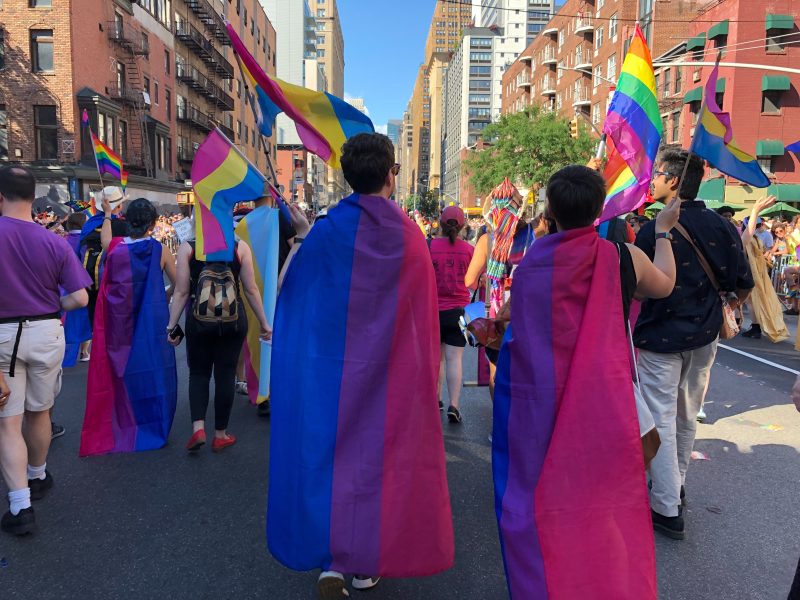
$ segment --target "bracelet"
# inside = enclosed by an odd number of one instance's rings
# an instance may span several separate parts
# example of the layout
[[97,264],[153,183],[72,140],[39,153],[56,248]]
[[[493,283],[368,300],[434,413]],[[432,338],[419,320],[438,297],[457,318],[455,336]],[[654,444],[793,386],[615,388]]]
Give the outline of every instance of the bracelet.
[[301,243],[306,239],[303,237],[295,236],[294,241],[296,243]]
[[112,221],[112,217],[108,216],[107,216],[102,220],[107,221],[105,220]]
[[659,233],[656,233],[655,236],[656,241],[660,239],[665,239],[670,241],[673,240],[673,235],[669,232],[663,232]]

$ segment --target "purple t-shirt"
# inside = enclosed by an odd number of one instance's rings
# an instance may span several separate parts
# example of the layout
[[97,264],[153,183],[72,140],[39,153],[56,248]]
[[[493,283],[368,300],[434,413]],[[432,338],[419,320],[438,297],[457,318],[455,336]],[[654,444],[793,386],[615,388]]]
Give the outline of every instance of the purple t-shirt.
[[92,281],[67,241],[38,224],[7,217],[0,217],[0,280],[3,286],[2,300],[0,304],[0,319],[39,316],[60,312],[61,288],[67,295],[92,285]]

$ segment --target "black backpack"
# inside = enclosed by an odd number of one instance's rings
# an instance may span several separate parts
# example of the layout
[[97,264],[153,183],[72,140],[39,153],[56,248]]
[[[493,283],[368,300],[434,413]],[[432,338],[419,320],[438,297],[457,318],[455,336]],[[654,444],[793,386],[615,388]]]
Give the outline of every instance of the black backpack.
[[99,290],[104,262],[104,256],[99,231],[93,231],[86,236],[80,245],[81,257],[82,264],[90,276],[93,282],[91,288],[94,291]]
[[221,336],[237,332],[238,328],[239,313],[242,309],[238,289],[238,278],[232,263],[224,262],[207,262],[197,261],[193,256],[192,260],[195,264],[193,271],[196,275],[193,282],[194,286],[194,298],[192,315],[200,331],[204,331],[208,333],[216,333]]

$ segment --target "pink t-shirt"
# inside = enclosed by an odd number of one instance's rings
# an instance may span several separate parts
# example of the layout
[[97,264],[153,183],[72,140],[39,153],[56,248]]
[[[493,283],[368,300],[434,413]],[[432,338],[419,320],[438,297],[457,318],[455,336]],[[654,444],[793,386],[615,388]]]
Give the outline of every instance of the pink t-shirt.
[[3,282],[3,300],[0,304],[0,318],[35,317],[61,312],[60,299],[62,293],[69,294],[92,285],[92,280],[67,241],[38,224],[6,217],[0,217],[0,278]]
[[436,238],[431,241],[430,250],[437,282],[438,302],[439,311],[465,307],[470,301],[470,291],[463,282],[475,248],[466,242],[459,239],[453,244],[446,238]]

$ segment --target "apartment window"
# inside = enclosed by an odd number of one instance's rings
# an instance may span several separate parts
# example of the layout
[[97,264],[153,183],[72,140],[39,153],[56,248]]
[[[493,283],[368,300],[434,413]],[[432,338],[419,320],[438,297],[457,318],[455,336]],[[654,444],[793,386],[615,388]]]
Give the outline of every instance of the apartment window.
[[595,34],[595,52],[599,51],[603,43],[604,39],[604,27],[597,27]]
[[593,87],[596,88],[599,86],[602,80],[602,65],[598,65],[594,67],[593,76]]
[[151,91],[150,78],[146,76],[144,78],[144,92],[149,96]]
[[32,64],[32,72],[54,72],[53,49],[53,30],[30,30],[30,44]]
[[672,129],[671,142],[675,143],[679,142],[680,130],[680,123],[681,111],[674,111],[672,115]]
[[244,125],[244,135],[243,140],[244,138],[244,142],[246,145],[249,141],[249,129],[247,125]]
[[0,160],[8,160],[8,122],[6,106],[5,104],[0,104]]
[[52,0],[29,0],[29,4],[28,4],[30,8],[52,8]]
[[600,113],[601,107],[599,102],[593,105],[592,110],[592,123],[596,125],[600,122],[601,118]]
[[559,30],[557,35],[558,39],[558,49],[560,50],[562,47],[564,43],[564,34],[563,30]]
[[0,70],[5,68],[5,32],[0,27]]
[[241,97],[242,91],[242,82],[240,79],[236,81],[236,88],[237,97]]
[[682,67],[677,67],[675,71],[674,93],[677,94],[681,92],[682,88]]
[[123,159],[127,159],[127,150],[128,128],[127,122],[120,120],[119,123],[119,149]]
[[243,9],[243,23],[246,27],[248,20],[248,14],[247,9],[245,6]]
[[254,35],[255,33],[255,22],[253,18],[251,16],[250,23],[250,31],[251,35]]
[[155,81],[154,84],[154,89],[153,87],[154,92],[153,96],[154,98],[154,102],[157,106],[159,103],[159,85],[157,81]]
[[763,92],[762,99],[762,108],[761,112],[765,114],[781,114],[781,101],[782,91],[767,90]]
[[326,55],[325,49],[318,49],[317,52],[317,57],[320,58],[324,58]]
[[758,157],[758,163],[759,165],[765,173],[774,173],[774,157],[763,157],[765,158]]
[[50,160],[58,158],[57,119],[56,106],[52,106],[34,105],[34,119],[36,150],[36,157],[40,160]]
[[241,142],[242,132],[242,124],[240,120],[237,120],[237,127],[236,129],[237,137]]
[[317,9],[317,18],[325,18],[326,16],[326,9]]
[[665,96],[669,94],[671,81],[671,73],[670,69],[663,70],[663,92]]
[[613,40],[616,38],[618,30],[618,16],[616,12],[610,17],[609,24],[609,37]]
[[325,43],[325,37],[323,36],[317,36],[316,41],[317,44],[320,45],[324,45]]
[[692,126],[696,125],[699,115],[701,105],[701,101],[694,101],[690,103],[690,112],[692,116]]
[[793,36],[787,36],[787,30],[783,29],[777,29],[773,28],[766,31],[766,51],[769,52],[784,53],[786,45],[792,40],[797,39]]
[[656,93],[660,87],[661,75],[660,73],[656,73],[655,76],[655,85]]
[[165,100],[167,120],[171,121],[172,116],[171,112],[171,93],[169,89],[165,89]]
[[616,77],[617,67],[617,58],[615,53],[609,57],[607,64],[607,78],[613,81]]
[[165,62],[164,63],[165,72],[168,76],[170,74],[171,62],[170,52],[166,49],[164,52],[164,58]]

